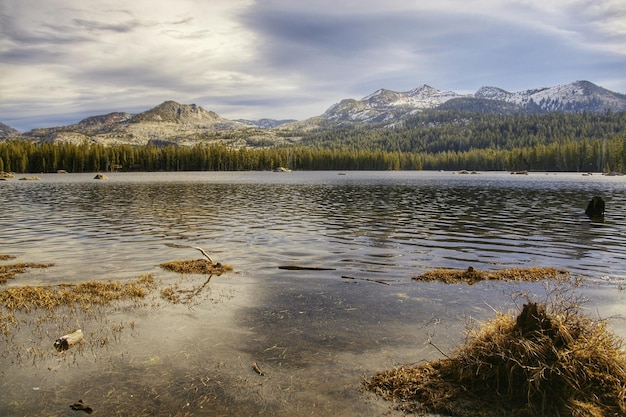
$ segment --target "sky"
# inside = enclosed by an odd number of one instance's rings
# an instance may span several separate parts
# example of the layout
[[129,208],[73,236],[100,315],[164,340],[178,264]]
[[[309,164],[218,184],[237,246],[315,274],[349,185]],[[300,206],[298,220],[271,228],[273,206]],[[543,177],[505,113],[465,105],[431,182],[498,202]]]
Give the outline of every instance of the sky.
[[426,84],[441,90],[470,94],[484,86],[495,86],[513,92],[586,80],[613,91],[626,94],[626,1],[620,0],[178,0],[0,0],[0,121],[21,131],[75,123],[85,117],[117,111],[140,113],[168,100],[198,105],[229,119],[304,119],[322,114],[332,105],[346,98],[360,99],[381,88],[405,92]]

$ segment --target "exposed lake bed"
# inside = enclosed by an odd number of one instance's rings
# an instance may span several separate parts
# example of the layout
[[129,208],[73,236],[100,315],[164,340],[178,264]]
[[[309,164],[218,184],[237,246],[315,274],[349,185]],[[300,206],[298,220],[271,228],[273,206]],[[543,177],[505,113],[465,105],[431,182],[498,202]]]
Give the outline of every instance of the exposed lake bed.
[[[105,415],[395,415],[388,404],[361,391],[361,379],[385,368],[435,359],[448,352],[464,340],[466,321],[490,319],[494,310],[520,307],[523,292],[543,296],[547,288],[541,283],[480,282],[473,285],[414,282],[410,277],[433,268],[490,269],[537,266],[563,268],[586,278],[578,291],[590,300],[584,307],[593,317],[605,318],[620,336],[626,336],[624,303],[626,226],[626,180],[575,174],[511,176],[501,172],[459,177],[449,173],[293,173],[200,173],[110,174],[108,182],[95,182],[92,175],[41,175],[41,182],[2,183],[2,253],[17,256],[1,263],[22,262],[55,263],[54,267],[30,270],[3,285],[48,285],[89,280],[132,280],[143,274],[154,274],[158,287],[144,299],[99,309],[96,314],[64,313],[40,322],[28,314],[20,318],[16,332],[3,340],[1,411],[3,415],[65,415],[79,398]],[[176,285],[201,287],[207,276],[192,274],[181,275],[158,268],[163,262],[200,257],[195,247],[204,247],[214,260],[233,266],[233,271],[212,278],[190,303],[174,303],[162,298],[160,290]],[[608,201],[605,223],[592,223],[584,215],[585,203],[596,194]],[[62,354],[53,349],[54,339],[81,327],[86,341]],[[298,265],[325,270],[280,270],[281,265]],[[264,371],[262,376],[251,365],[255,363]]]

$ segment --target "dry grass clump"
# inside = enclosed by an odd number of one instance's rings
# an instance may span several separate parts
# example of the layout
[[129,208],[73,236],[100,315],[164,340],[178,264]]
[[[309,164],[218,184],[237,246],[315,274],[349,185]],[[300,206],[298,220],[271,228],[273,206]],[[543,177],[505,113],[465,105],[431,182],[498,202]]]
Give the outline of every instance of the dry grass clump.
[[21,310],[30,311],[37,308],[48,309],[53,309],[60,306],[81,306],[84,310],[93,305],[107,305],[115,301],[142,298],[146,296],[149,290],[155,287],[154,276],[150,274],[145,274],[132,281],[124,283],[117,281],[88,281],[76,284],[64,284],[52,286],[25,286],[8,288],[0,292],[0,302],[5,309],[9,311]]
[[[17,274],[24,273],[26,272],[27,268],[47,268],[55,265],[51,263],[16,263],[14,264],[0,265],[0,284],[6,283],[9,279],[13,279]],[[15,258],[8,255],[0,255],[0,260],[6,260]]]
[[569,272],[565,270],[561,270],[551,267],[510,268],[501,270],[489,271],[480,271],[470,266],[467,270],[449,269],[436,269],[411,278],[414,280],[431,282],[436,281],[447,283],[457,283],[464,282],[471,285],[477,282],[488,280],[517,281],[517,282],[526,281],[532,282],[547,279],[565,281],[570,278]]
[[530,416],[593,417],[626,415],[626,353],[622,349],[622,341],[605,327],[605,323],[581,315],[574,310],[548,314],[542,305],[528,303],[518,317],[501,314],[478,330],[470,331],[466,342],[453,356],[415,366],[405,366],[380,373],[365,382],[366,388],[377,393],[386,399],[397,401],[400,408],[407,412],[429,412],[449,414],[460,417],[471,416]]
[[227,265],[223,265],[220,263],[213,263],[203,259],[198,259],[196,260],[177,260],[161,264],[160,267],[166,270],[179,273],[188,274],[211,274],[220,275],[225,272],[233,270],[232,266]]

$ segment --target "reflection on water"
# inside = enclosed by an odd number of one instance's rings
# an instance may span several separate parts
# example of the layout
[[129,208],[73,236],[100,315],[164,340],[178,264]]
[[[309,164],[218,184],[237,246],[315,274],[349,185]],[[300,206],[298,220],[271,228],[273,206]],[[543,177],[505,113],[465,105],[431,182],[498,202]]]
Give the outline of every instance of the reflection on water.
[[[254,174],[243,174],[239,181],[211,173],[203,173],[173,181],[160,181],[169,174],[157,174],[149,181],[134,182],[132,176],[119,174],[109,182],[59,180],[58,176],[47,176],[39,183],[14,182],[2,185],[2,237],[13,254],[66,266],[70,275],[64,279],[84,279],[85,274],[123,274],[141,272],[182,252],[163,248],[167,242],[203,247],[237,260],[238,265],[252,264],[264,269],[285,262],[315,262],[346,270],[381,273],[405,278],[432,267],[464,267],[470,262],[480,267],[536,264],[557,265],[594,277],[624,274],[626,186],[624,178],[545,176],[548,178],[517,180],[518,176],[492,175],[464,177],[449,174],[429,175],[409,174],[359,178],[359,174],[332,177],[330,173],[309,179],[304,173],[302,182],[292,174],[265,173],[261,181],[249,182]],[[592,223],[583,213],[590,196],[601,194],[608,203],[605,223]]]
[[[106,415],[274,415],[380,415],[388,413],[388,405],[370,400],[358,390],[361,376],[401,363],[413,363],[440,357],[429,341],[446,351],[461,341],[465,321],[471,318],[484,319],[493,315],[493,308],[512,308],[515,292],[544,293],[542,284],[483,283],[472,286],[413,282],[410,277],[436,267],[485,268],[556,266],[589,278],[581,290],[590,298],[590,311],[609,318],[620,334],[626,335],[623,306],[624,294],[618,290],[626,278],[626,179],[618,177],[583,177],[575,174],[514,176],[500,173],[465,176],[448,173],[293,173],[216,173],[112,174],[109,181],[93,181],[91,175],[41,175],[42,182],[0,182],[0,254],[16,255],[21,262],[55,262],[55,268],[30,271],[5,285],[45,284],[92,279],[129,279],[148,272],[156,274],[164,288],[182,278],[158,269],[159,263],[199,257],[195,246],[203,247],[218,261],[233,265],[236,272],[213,278],[195,305],[171,305],[155,291],[145,305],[105,309],[98,315],[37,323],[23,316],[17,333],[3,340],[0,415],[56,415],[81,398]],[[85,347],[60,357],[48,341],[80,325],[90,337]],[[583,213],[593,195],[601,195],[608,204],[604,223],[592,223]],[[331,268],[323,271],[279,270],[281,264]],[[256,361],[267,374],[259,377],[250,367]],[[206,277],[182,277],[202,285]],[[386,281],[386,285],[364,279]]]

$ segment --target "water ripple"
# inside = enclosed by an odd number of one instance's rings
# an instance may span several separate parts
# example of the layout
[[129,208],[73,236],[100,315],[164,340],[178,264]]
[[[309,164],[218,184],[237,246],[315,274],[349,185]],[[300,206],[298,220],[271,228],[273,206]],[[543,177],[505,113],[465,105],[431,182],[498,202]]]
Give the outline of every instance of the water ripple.
[[[244,173],[245,181],[207,181],[197,176],[190,180],[172,180],[172,174],[155,174],[152,180],[127,177],[106,183],[97,183],[73,176],[46,176],[37,184],[2,183],[1,219],[3,252],[17,254],[29,259],[56,262],[69,279],[84,278],[84,274],[135,273],[168,260],[196,255],[191,250],[166,248],[166,244],[173,242],[184,247],[202,246],[242,268],[262,270],[284,263],[329,265],[346,272],[392,275],[407,278],[425,269],[437,267],[467,267],[468,263],[481,267],[538,265],[564,267],[589,276],[625,275],[626,219],[626,182],[601,178],[592,182],[582,177],[530,177],[525,180],[498,175],[463,180],[450,175],[423,176],[419,173],[389,175],[354,174],[340,182],[328,174],[312,173],[296,181],[266,174],[257,174],[256,180]],[[592,223],[582,214],[588,198],[594,194],[602,195],[610,208],[604,223]]]

